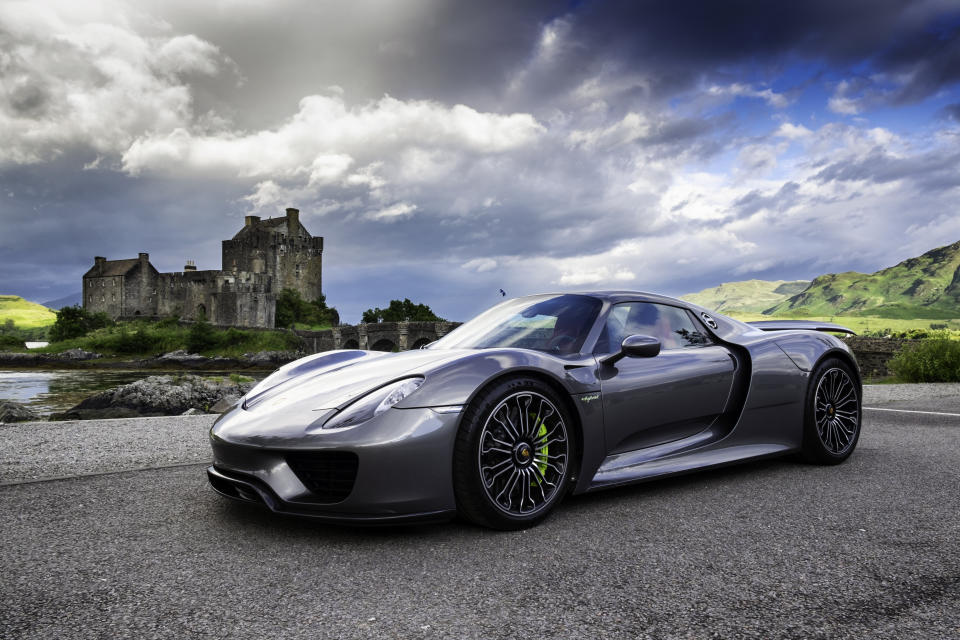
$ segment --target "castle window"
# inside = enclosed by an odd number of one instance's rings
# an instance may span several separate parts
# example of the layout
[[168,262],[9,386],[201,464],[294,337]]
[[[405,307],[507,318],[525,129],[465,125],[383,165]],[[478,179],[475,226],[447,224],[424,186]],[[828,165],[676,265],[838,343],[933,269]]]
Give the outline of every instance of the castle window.
[[102,289],[105,285],[104,281],[102,280],[101,279],[100,284],[100,285]]
[[295,269],[295,274],[297,278],[301,278],[301,266],[300,264],[296,264]]
[[102,301],[100,302],[104,302],[105,299],[104,296],[101,296],[100,300]]
[[88,295],[88,302],[92,304],[94,300],[94,298],[91,294],[89,297]]
[[111,282],[114,287],[116,286],[117,282],[116,280],[112,280]]
[[115,294],[112,294],[111,296],[111,300],[114,301],[116,300],[116,298]]

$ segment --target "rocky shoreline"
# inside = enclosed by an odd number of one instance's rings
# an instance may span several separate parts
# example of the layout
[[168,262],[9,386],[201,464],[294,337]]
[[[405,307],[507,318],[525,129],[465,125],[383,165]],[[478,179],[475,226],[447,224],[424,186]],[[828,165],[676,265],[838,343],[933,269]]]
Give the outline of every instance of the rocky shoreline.
[[251,381],[238,381],[227,378],[207,378],[190,374],[153,376],[92,395],[67,411],[51,416],[51,420],[66,420],[188,415],[207,413],[215,414],[225,412],[237,403],[241,397],[250,390],[255,383]]
[[[235,405],[255,384],[253,380],[234,377],[205,377],[189,374],[152,376],[127,384],[93,394],[68,410],[50,415],[49,420],[53,421],[209,414],[223,413]],[[10,401],[0,401],[0,423],[38,421],[43,418],[24,404]]]
[[157,355],[149,358],[125,359],[106,358],[99,354],[77,349],[73,349],[57,354],[23,352],[0,352],[0,368],[113,369],[182,369],[219,371],[226,370],[272,370],[303,355],[292,351],[267,351],[244,354],[240,357],[208,357],[197,354],[192,354],[182,350]]

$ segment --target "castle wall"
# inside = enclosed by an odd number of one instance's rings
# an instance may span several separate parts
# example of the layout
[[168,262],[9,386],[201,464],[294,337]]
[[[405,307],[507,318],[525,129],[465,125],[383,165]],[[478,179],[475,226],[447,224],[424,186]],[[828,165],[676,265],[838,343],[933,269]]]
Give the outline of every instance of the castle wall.
[[124,289],[123,276],[112,276],[108,277],[89,277],[83,279],[83,298],[82,305],[84,309],[92,313],[103,312],[112,318],[116,318],[122,316],[123,294]]
[[297,235],[292,236],[288,234],[284,243],[279,245],[276,252],[274,271],[276,275],[278,291],[288,288],[299,291],[305,300],[312,301],[320,297],[322,290],[322,258],[323,238],[314,238]]
[[158,278],[160,274],[144,259],[130,269],[123,279],[123,299],[120,316],[157,316],[158,304]]
[[270,276],[264,274],[232,273],[216,270],[203,270],[160,274],[158,288],[160,296],[157,315],[164,316],[176,315],[185,320],[196,321],[203,315],[212,324],[230,326],[273,327],[276,297],[271,291],[272,285]]
[[160,299],[158,307],[158,316],[178,316],[183,319],[193,321],[203,316],[209,321],[214,322],[212,304],[210,294],[216,291],[217,277],[221,272],[212,270],[165,273],[160,274],[158,288]]

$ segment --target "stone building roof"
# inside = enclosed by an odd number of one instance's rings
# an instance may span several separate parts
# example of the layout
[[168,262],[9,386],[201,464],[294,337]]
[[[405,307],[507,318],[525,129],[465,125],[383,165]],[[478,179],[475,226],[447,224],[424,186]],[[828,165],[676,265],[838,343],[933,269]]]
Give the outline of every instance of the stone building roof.
[[92,277],[104,277],[125,275],[130,269],[139,263],[139,259],[135,258],[131,259],[107,260],[97,264],[92,267],[84,274],[83,278]]

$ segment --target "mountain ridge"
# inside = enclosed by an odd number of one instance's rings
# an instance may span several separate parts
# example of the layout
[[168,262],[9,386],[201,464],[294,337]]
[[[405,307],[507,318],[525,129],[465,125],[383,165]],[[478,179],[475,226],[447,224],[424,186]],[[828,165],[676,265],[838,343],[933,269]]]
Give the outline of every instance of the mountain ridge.
[[[720,312],[734,311],[760,313],[771,316],[813,316],[856,315],[895,318],[960,318],[960,241],[931,250],[870,274],[853,271],[823,274],[810,281],[775,281],[751,280],[726,283],[691,294],[686,294],[681,298]],[[801,290],[791,291],[789,286],[805,283]]]

